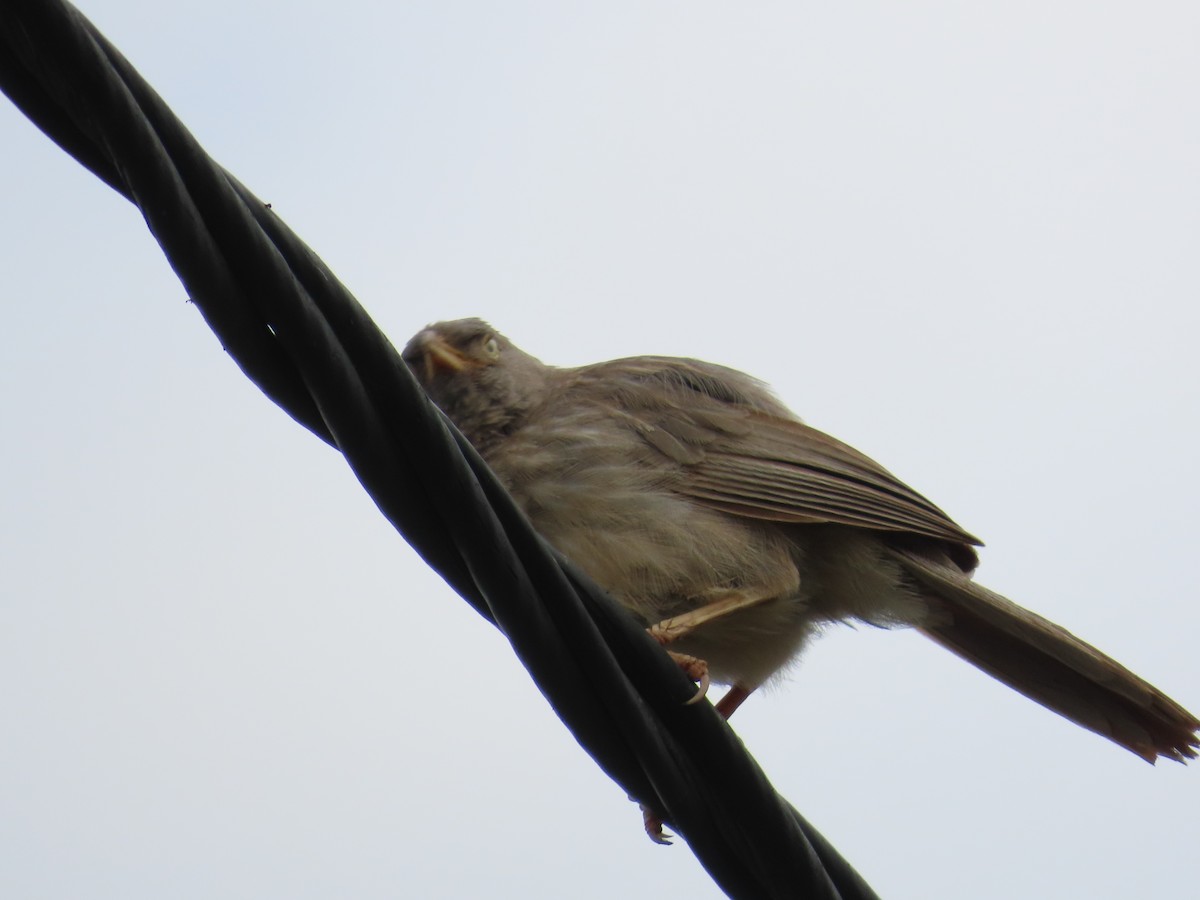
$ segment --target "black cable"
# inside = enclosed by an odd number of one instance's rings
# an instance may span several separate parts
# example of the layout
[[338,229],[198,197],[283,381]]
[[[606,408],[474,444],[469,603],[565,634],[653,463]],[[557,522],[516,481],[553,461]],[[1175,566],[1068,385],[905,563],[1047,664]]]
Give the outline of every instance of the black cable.
[[384,515],[465,600],[501,629],[551,705],[596,762],[631,795],[662,812],[723,890],[735,897],[874,898],[872,890],[775,790],[727,726],[708,704],[683,705],[695,688],[628,614],[537,535],[471,447],[428,401],[389,342],[315,254],[237,180],[208,157],[169,109],[112,45],[75,8],[60,0],[5,0],[0,6],[0,86],[37,126],[97,176],[138,206],[193,301],[243,372],[296,420],[341,451]]

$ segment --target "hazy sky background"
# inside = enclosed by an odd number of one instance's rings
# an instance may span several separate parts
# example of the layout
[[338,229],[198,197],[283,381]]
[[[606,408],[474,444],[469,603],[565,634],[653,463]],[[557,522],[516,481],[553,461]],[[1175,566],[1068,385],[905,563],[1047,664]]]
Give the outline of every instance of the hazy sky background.
[[[1200,8],[1194,2],[632,3],[300,3],[269,0],[89,1],[81,7],[159,90],[205,146],[321,254],[398,344],[430,320],[481,314],[547,362],[572,364],[643,352],[696,355],[764,377],[806,419],[874,456],[987,542],[979,579],[1091,640],[1195,710],[1200,707],[1200,608],[1196,592],[1200,186]],[[4,103],[0,105],[3,466],[0,480],[0,896],[18,898],[717,897],[687,846],[653,847],[642,834],[637,810],[573,742],[497,634],[421,564],[375,509],[340,458],[278,411],[237,371],[186,298],[138,214]],[[1162,762],[1156,769],[1010,692],[917,635],[839,628],[817,643],[786,685],[743,706],[733,725],[777,785],[888,899],[1181,897],[1200,880],[1200,771]]]

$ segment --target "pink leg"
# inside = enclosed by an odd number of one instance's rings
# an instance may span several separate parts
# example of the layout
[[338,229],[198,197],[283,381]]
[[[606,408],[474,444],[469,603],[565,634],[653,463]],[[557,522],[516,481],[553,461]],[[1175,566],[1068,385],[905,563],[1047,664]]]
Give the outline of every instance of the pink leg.
[[740,705],[749,697],[753,690],[734,684],[715,706],[716,711],[724,718],[728,720]]

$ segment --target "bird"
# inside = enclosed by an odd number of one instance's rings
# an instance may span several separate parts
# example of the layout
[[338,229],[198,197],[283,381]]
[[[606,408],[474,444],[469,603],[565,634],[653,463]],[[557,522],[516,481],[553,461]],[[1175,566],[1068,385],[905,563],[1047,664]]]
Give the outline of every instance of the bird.
[[431,323],[410,339],[401,356],[428,395],[474,446],[539,532],[627,609],[696,679],[730,686],[715,708],[727,719],[756,689],[786,671],[821,627],[840,622],[910,627],[1032,700],[1152,763],[1161,757],[1183,762],[1198,756],[1200,720],[1157,688],[1064,628],[973,581],[981,542],[929,501],[864,454],[801,421],[761,382],[736,370],[694,359],[644,355],[570,368],[550,366],[525,352],[480,318]]

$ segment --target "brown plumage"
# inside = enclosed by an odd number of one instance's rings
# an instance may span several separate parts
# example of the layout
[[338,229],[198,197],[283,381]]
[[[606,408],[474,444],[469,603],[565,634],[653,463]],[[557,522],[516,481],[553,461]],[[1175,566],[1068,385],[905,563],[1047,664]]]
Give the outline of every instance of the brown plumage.
[[1180,760],[1197,756],[1199,720],[1154,687],[1057,625],[972,582],[978,541],[927,500],[863,454],[799,421],[759,382],[739,372],[695,360],[640,356],[571,369],[549,367],[520,350],[479,319],[433,324],[410,341],[403,356],[434,400],[471,440],[544,536],[583,568],[646,625],[694,621],[698,610],[735,609],[683,629],[672,648],[705,660],[715,679],[733,685],[738,696],[721,707],[726,713],[798,655],[806,639],[823,623],[848,620],[911,626],[1025,695],[1152,762],[1159,756]]

